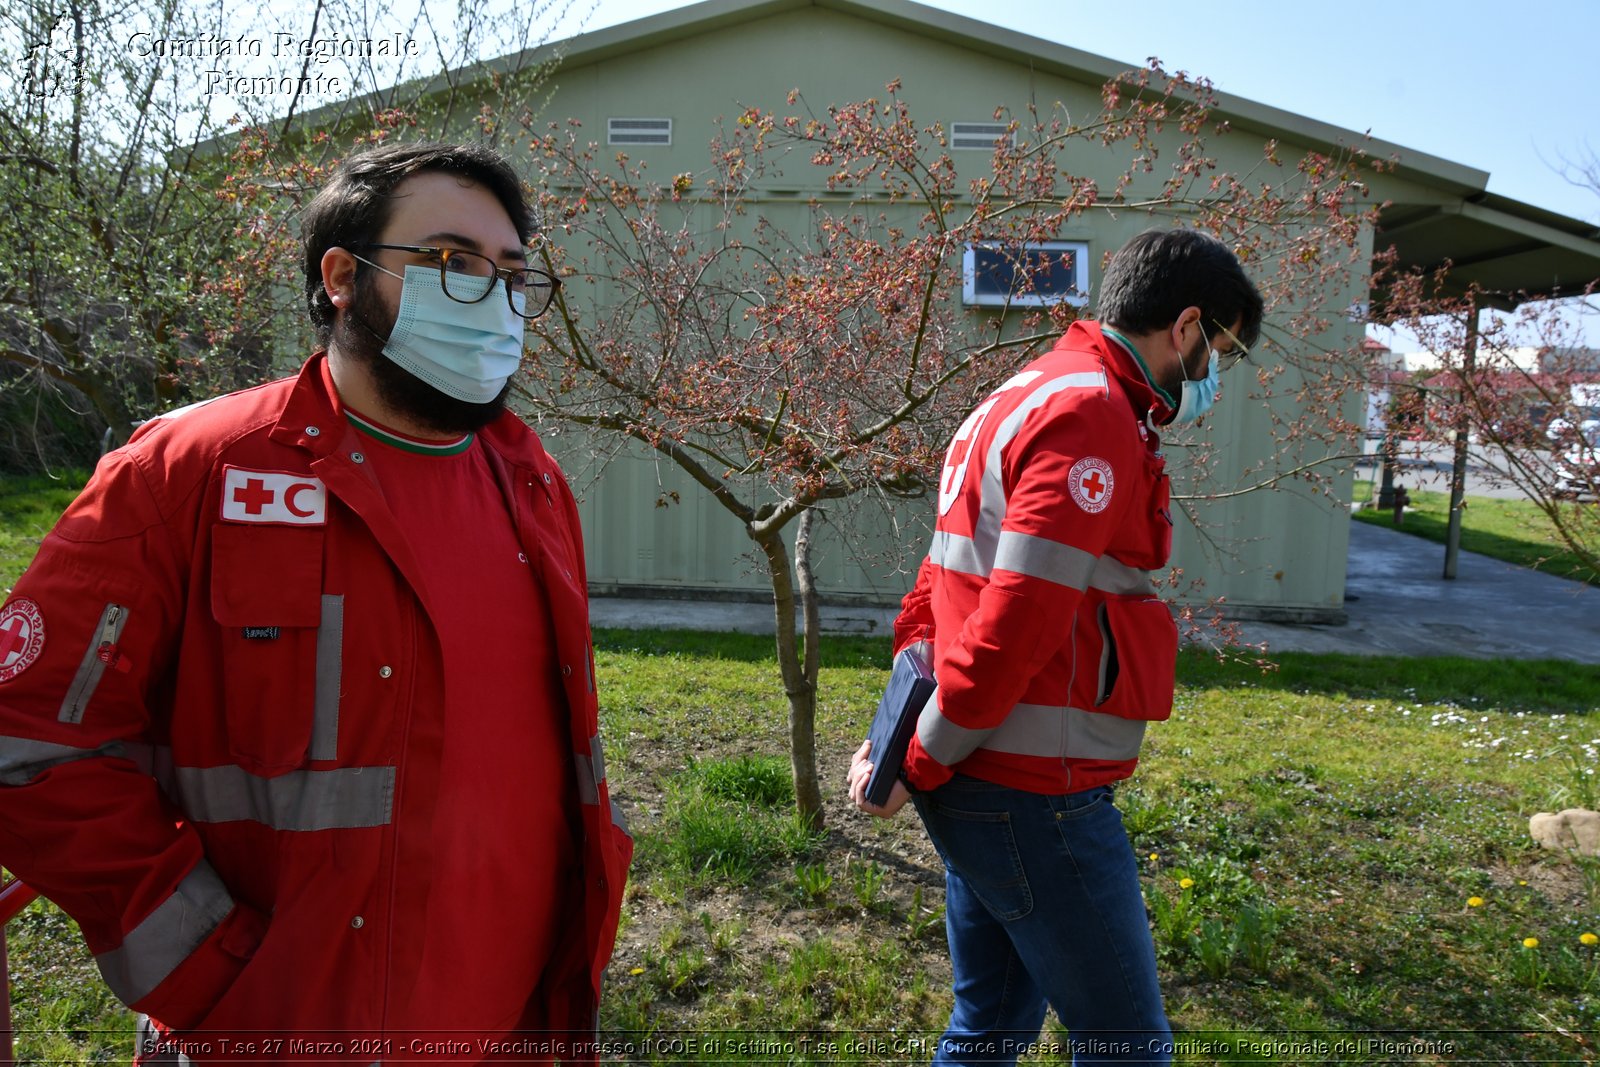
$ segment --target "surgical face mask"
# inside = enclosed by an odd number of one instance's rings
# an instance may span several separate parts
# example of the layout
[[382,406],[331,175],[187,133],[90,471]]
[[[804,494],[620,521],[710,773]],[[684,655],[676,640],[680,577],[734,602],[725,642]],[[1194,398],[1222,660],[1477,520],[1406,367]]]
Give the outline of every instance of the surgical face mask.
[[[445,294],[438,267],[410,265],[405,268],[401,298],[395,324],[382,351],[388,359],[448,396],[468,403],[485,403],[497,397],[521,362],[526,322],[513,310],[502,290],[506,282],[497,278],[461,277],[459,284],[474,293],[485,290],[487,295],[473,303],[464,303]],[[400,277],[375,263],[371,265],[393,276]],[[455,291],[459,281],[453,277],[450,285]]]
[[[1178,423],[1199,419],[1214,406],[1220,383],[1219,371],[1220,361],[1218,354],[1211,345],[1202,328],[1202,335],[1207,347],[1208,371],[1203,379],[1196,381],[1186,379],[1182,382],[1180,405],[1172,421]],[[1180,367],[1184,366],[1180,356]]]

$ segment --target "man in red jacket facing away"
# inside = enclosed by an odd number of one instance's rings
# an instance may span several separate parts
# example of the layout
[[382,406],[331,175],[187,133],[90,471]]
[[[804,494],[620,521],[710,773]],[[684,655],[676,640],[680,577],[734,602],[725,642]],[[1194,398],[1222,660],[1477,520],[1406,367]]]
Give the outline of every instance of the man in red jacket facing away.
[[896,624],[896,651],[913,646],[932,661],[938,687],[919,717],[901,779],[882,809],[863,800],[871,765],[868,744],[856,753],[849,775],[851,797],[864,811],[891,817],[910,795],[947,868],[947,931],[954,970],[954,1008],[934,1064],[1010,1063],[1036,1038],[1048,1003],[1068,1027],[1076,1064],[1169,1062],[1171,1047],[1134,858],[1110,786],[1133,772],[1146,723],[1171,715],[1177,630],[1148,573],[1168,560],[1172,528],[1158,427],[1203,415],[1215,397],[1220,365],[1242,356],[1259,333],[1263,301],[1230,250],[1192,229],[1144,233],[1119,251],[1108,266],[1099,294],[1100,323],[1081,322],[971,413],[949,445],[942,474],[933,542]]
[[153,419],[98,468],[0,612],[0,861],[77,920],[111,990],[142,1014],[136,1055],[145,1063],[551,1059],[592,1062],[600,974],[611,953],[631,844],[609,804],[599,741],[581,536],[575,503],[555,462],[503,402],[523,351],[524,322],[548,308],[557,282],[525,261],[535,226],[518,177],[503,157],[478,145],[412,144],[373,149],[344,163],[303,215],[306,295],[320,344],[297,375]]

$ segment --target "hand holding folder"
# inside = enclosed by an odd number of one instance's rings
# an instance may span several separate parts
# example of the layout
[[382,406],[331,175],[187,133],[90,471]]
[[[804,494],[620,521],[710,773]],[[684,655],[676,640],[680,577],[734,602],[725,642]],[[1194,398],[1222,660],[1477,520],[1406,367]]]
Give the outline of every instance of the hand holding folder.
[[931,669],[914,648],[907,648],[895,657],[889,681],[870,728],[868,758],[874,767],[865,789],[865,798],[870,804],[881,807],[887,802],[900,771],[912,736],[915,732],[919,715],[936,685]]

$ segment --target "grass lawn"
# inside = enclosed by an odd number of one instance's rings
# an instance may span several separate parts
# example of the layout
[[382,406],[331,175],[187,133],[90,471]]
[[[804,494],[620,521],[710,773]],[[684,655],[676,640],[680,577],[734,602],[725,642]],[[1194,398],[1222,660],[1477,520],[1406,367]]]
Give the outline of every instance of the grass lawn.
[[[1548,517],[1530,501],[1469,496],[1463,509],[1461,548],[1562,577],[1600,585],[1600,575],[1563,546]],[[1449,516],[1449,494],[1407,488],[1412,504],[1407,509],[1400,530],[1443,544],[1447,535]],[[1356,520],[1393,528],[1393,510],[1363,509],[1354,513]],[[1600,504],[1564,502],[1563,506],[1574,510],[1587,509],[1588,520],[1577,527],[1592,529],[1596,527],[1595,510]],[[1372,482],[1359,478],[1354,484],[1354,502],[1367,503],[1373,496]]]
[[[1562,663],[1283,655],[1272,673],[1185,652],[1173,721],[1152,728],[1140,772],[1117,793],[1139,860],[1181,1063],[1593,1063],[1600,1036],[1600,948],[1582,937],[1600,933],[1600,862],[1539,850],[1526,835],[1530,813],[1600,803],[1600,668]],[[858,815],[844,801],[841,779],[886,679],[887,640],[842,637],[826,641],[818,731],[829,829],[813,836],[790,817],[784,706],[769,638],[672,632],[599,631],[595,640],[611,788],[629,813],[639,843],[600,1022],[624,1062],[925,1064],[950,1003],[940,866],[910,808],[890,822]],[[19,1064],[122,1062],[130,1056],[132,1019],[108,995],[70,920],[39,901],[8,927]],[[23,547],[7,550],[8,586],[49,518],[0,490]],[[1052,1020],[1031,1063],[1066,1064]]]
[[9,590],[37,550],[41,540],[87,480],[87,471],[67,471],[54,478],[43,476],[26,477],[0,476],[0,591]]
[[[1182,1063],[1316,1063],[1304,1041],[1361,1042],[1320,1062],[1589,1062],[1600,1033],[1600,950],[1579,940],[1600,927],[1600,863],[1544,852],[1526,837],[1530,813],[1595,802],[1600,669],[1562,664],[1286,655],[1272,674],[1185,653],[1174,720],[1152,730],[1142,771],[1118,794],[1138,854]],[[601,1021],[634,1062],[922,1063],[950,1005],[939,867],[912,812],[885,823],[849,811],[841,795],[843,770],[886,678],[884,639],[829,640],[818,729],[830,829],[818,838],[790,819],[782,699],[767,638],[602,630],[596,642],[612,787],[631,815],[639,845]],[[12,924],[13,996],[23,1063],[122,1060],[130,1044],[126,1018],[107,998],[69,922],[42,902]],[[705,1045],[735,1039],[759,1042],[769,1056],[723,1056]],[[1068,1062],[1046,1049],[1033,1062]]]
[[[1540,852],[1526,837],[1529,813],[1594,801],[1600,669],[1554,664],[1289,656],[1269,675],[1187,653],[1174,721],[1153,730],[1144,768],[1118,795],[1142,865],[1170,1013],[1192,1048],[1180,1063],[1241,1062],[1239,1052],[1294,1032],[1296,1040],[1388,1037],[1443,1042],[1437,1061],[1581,1062],[1597,1034],[1600,956],[1579,938],[1600,924],[1600,864]],[[886,824],[854,814],[839,797],[842,769],[862,734],[883,678],[883,642],[833,642],[820,727],[831,828],[825,840],[807,843],[785,822],[783,805],[730,791],[726,778],[782,777],[782,712],[764,639],[605,632],[598,642],[616,789],[636,814],[642,846],[603,1020],[619,1030],[761,1033],[780,1044],[789,1030],[881,1034],[887,1043],[932,1039],[949,1007],[938,866],[912,813]],[[853,1062],[922,1063],[926,1054],[876,1052],[839,1058]],[[1357,1047],[1326,1062],[1394,1062],[1381,1048]],[[1311,1063],[1292,1047],[1242,1062]],[[712,833],[742,822],[739,835]]]

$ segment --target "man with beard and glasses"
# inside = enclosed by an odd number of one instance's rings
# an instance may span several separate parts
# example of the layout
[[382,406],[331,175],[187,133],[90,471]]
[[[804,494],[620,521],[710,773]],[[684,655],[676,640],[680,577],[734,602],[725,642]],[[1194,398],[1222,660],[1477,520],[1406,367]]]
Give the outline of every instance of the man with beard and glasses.
[[525,261],[535,226],[519,179],[503,157],[479,145],[415,144],[383,147],[349,158],[303,213],[306,296],[320,345],[296,376],[154,418],[100,465],[0,612],[0,862],[75,918],[111,990],[140,1013],[139,1062],[490,1060],[593,1062],[600,975],[612,949],[631,844],[609,802],[600,749],[581,534],[574,500],[556,464],[504,401],[523,352],[525,322],[548,308],[558,283]]
[[1264,301],[1230,249],[1206,234],[1181,229],[1142,233],[1112,257],[1098,291],[1099,322],[1081,321],[974,410],[952,438],[941,475],[933,543],[895,625],[895,651],[913,649],[932,665],[937,687],[921,711],[899,781],[882,808],[864,798],[872,768],[870,742],[856,751],[847,777],[851,798],[862,811],[889,818],[911,798],[946,868],[946,920],[953,970],[954,1007],[933,1064],[1010,1064],[1037,1039],[1048,1005],[1068,1028],[1073,1064],[1166,1064],[1172,1051],[1136,864],[1112,796],[1112,784],[1133,774],[1146,725],[1171,715],[1178,637],[1169,607],[1156,595],[1150,572],[1167,564],[1172,527],[1160,429],[1202,417],[1216,400],[1219,370],[1243,357],[1260,332]]

